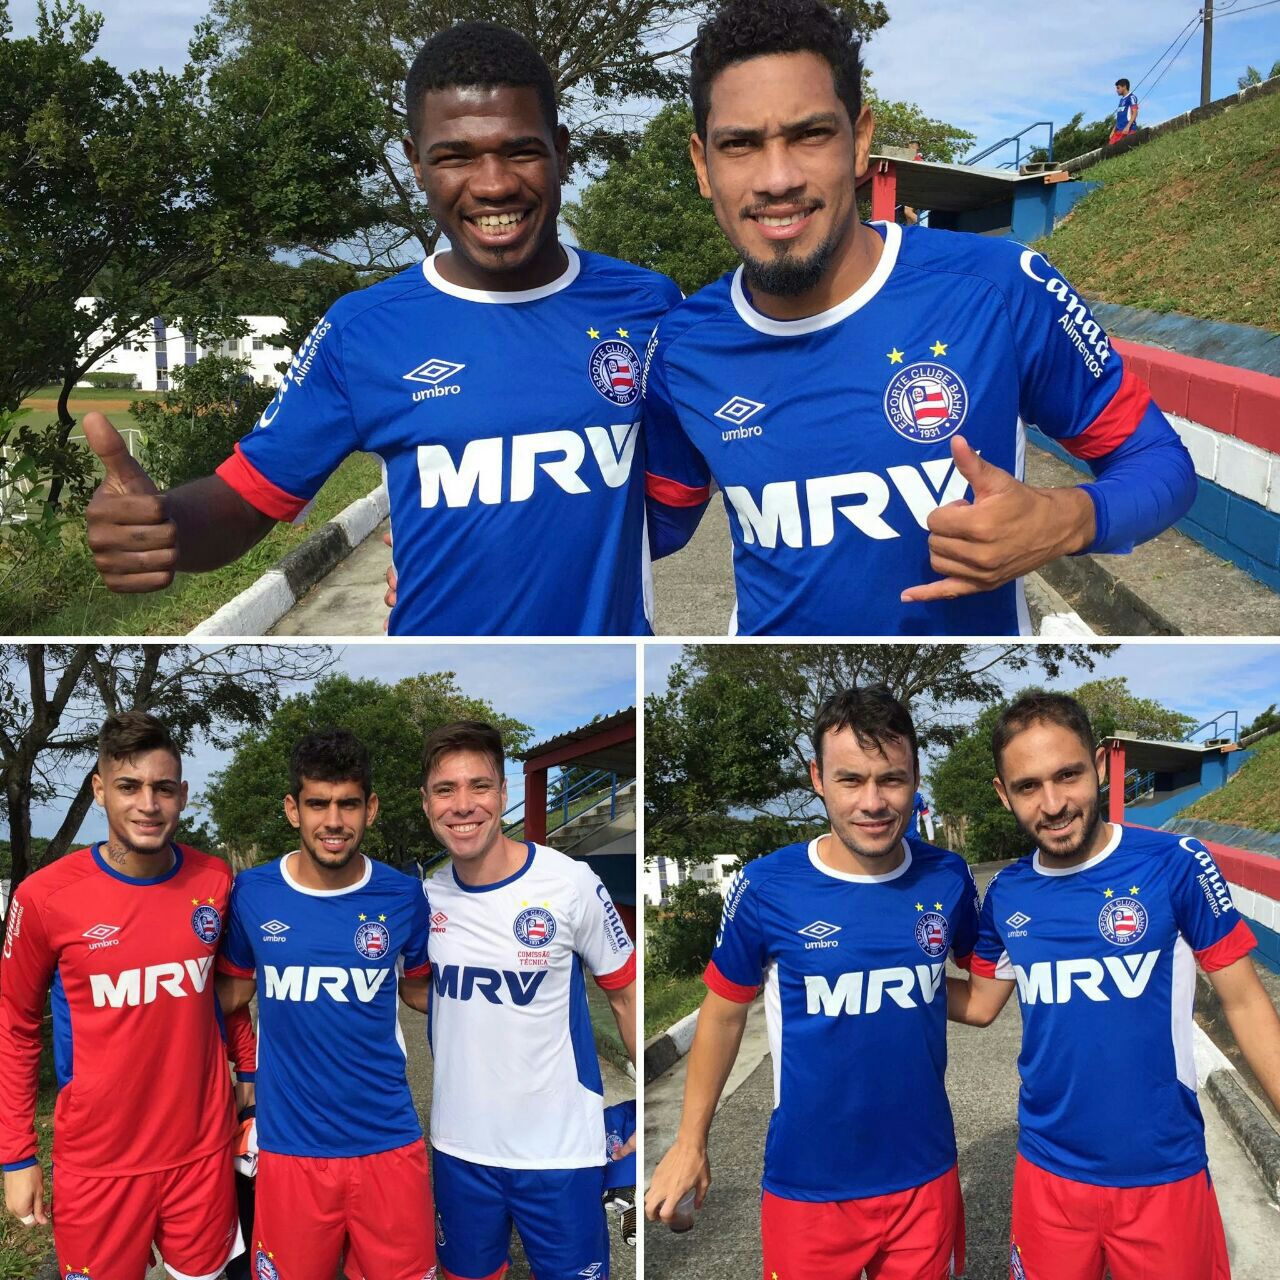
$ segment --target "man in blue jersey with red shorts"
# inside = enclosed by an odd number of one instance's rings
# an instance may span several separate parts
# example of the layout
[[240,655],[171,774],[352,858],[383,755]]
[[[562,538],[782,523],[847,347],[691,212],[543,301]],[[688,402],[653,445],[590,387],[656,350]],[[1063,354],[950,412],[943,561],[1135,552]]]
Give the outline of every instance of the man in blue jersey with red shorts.
[[[977,933],[976,889],[969,868],[958,856],[920,841],[911,825],[919,762],[915,731],[907,709],[883,688],[838,691],[822,705],[813,727],[812,783],[828,811],[832,832],[806,844],[792,845],[745,865],[730,884],[688,1064],[684,1106],[677,1140],[656,1168],[645,1202],[647,1218],[670,1222],[691,1189],[701,1205],[711,1181],[707,1137],[715,1107],[738,1051],[750,1003],[764,986],[774,1073],[774,1106],[765,1147],[761,1220],[764,1280],[861,1280],[864,1269],[871,1280],[942,1280],[963,1268],[964,1225],[953,1123],[944,1085],[946,1050],[945,962],[948,952],[965,967]],[[836,1141],[814,1141],[819,1133],[837,1135]]]
[[380,454],[385,467],[400,584],[389,627],[391,634],[648,634],[651,609],[639,427],[641,355],[658,318],[680,298],[678,287],[661,275],[559,243],[556,230],[570,137],[557,120],[554,84],[544,60],[522,35],[494,24],[467,21],[439,33],[424,45],[407,77],[408,156],[448,247],[379,284],[339,299],[304,342],[260,423],[215,474],[160,495],[102,415],[85,415],[85,433],[109,473],[87,510],[88,536],[100,573],[114,591],[154,591],[169,584],[175,570],[204,571],[234,561],[281,520],[295,519],[342,460],[356,450]]
[[[249,1102],[255,1047],[247,1013],[219,1024],[212,978],[232,884],[226,862],[173,840],[187,796],[179,748],[164,723],[144,712],[126,711],[108,717],[101,727],[93,796],[106,811],[107,839],[59,858],[20,882],[10,907],[0,975],[0,1147],[7,1209],[26,1227],[52,1220],[60,1280],[142,1280],[152,1265],[153,1242],[173,1280],[214,1280],[242,1249],[232,1164],[234,1122],[227,1045],[238,1066],[238,1102]],[[45,1004],[52,1005],[54,1064],[59,1085],[53,1136],[54,1207],[50,1212],[37,1152],[36,1114]]]
[[[689,298],[663,320],[647,355],[644,384],[650,539],[655,557],[677,550],[691,537],[715,482],[723,495],[733,541],[737,605],[729,628],[740,634],[1019,634],[1031,629],[1019,578],[1061,554],[1126,550],[1173,524],[1190,507],[1196,484],[1190,457],[1140,381],[1126,369],[1083,300],[1040,254],[1006,239],[859,221],[854,183],[867,172],[874,121],[861,101],[859,44],[847,20],[819,0],[730,0],[701,27],[692,55],[693,159],[700,185],[743,266]],[[1022,484],[1026,423],[1038,427],[1092,467],[1094,483],[1046,490]]]
[[299,850],[238,874],[232,896],[225,952],[219,959],[218,990],[224,1009],[242,1008],[257,991],[261,1040],[257,1118],[259,1157],[251,1255],[254,1280],[333,1277],[341,1264],[350,1280],[430,1280],[436,1273],[432,1201],[424,1139],[406,1077],[406,1050],[398,1019],[399,996],[425,986],[427,979],[428,907],[419,880],[363,855],[360,844],[378,809],[367,751],[351,733],[331,729],[302,739],[294,749],[285,814],[299,833]]
[[1023,1019],[1018,1153],[1014,1179],[1010,1266],[1011,1280],[1145,1280],[1226,1280],[1230,1273],[1222,1224],[1207,1165],[1192,1040],[1196,965],[1206,971],[1243,1055],[1274,1105],[1280,1105],[1280,1020],[1248,957],[1255,941],[1209,851],[1195,838],[1102,821],[1099,794],[1106,763],[1083,708],[1067,695],[1033,692],[1007,707],[993,733],[997,793],[1037,849],[995,876],[986,892],[970,979],[949,981],[950,1017],[976,1025],[990,1024],[1017,987]]

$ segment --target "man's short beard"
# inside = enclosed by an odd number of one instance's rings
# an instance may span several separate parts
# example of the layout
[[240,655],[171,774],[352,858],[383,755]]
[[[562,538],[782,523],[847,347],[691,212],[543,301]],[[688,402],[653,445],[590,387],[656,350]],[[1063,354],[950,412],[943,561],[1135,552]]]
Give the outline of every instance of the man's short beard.
[[785,250],[770,260],[757,259],[742,253],[745,280],[752,292],[781,297],[794,297],[804,295],[818,286],[829,269],[840,237],[834,229],[808,257],[798,259]]
[[1090,848],[1100,828],[1103,824],[1100,796],[1096,793],[1090,806],[1082,807],[1082,833],[1080,839],[1070,847],[1046,850],[1041,842],[1037,832],[1023,827],[1023,831],[1036,845],[1042,857],[1046,857],[1055,860],[1068,860],[1079,856],[1081,852]]

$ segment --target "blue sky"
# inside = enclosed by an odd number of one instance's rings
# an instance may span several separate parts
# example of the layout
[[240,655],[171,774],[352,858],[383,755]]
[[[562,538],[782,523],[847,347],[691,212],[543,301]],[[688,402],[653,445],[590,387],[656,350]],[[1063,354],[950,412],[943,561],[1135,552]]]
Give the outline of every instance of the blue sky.
[[[469,695],[486,699],[496,708],[533,726],[536,743],[585,724],[598,715],[608,714],[635,705],[635,650],[631,644],[486,644],[431,645],[384,642],[377,644],[335,646],[340,659],[333,669],[355,678],[374,678],[389,684],[416,673],[453,670],[459,687]],[[231,755],[201,743],[185,758],[185,772],[193,799],[197,798],[212,773],[224,767]],[[56,806],[33,813],[33,833],[51,837],[62,816]],[[100,839],[107,833],[101,811],[92,807],[79,833],[82,843]],[[508,773],[509,800],[512,804],[523,798],[523,779],[518,767]],[[302,691],[301,683],[289,691]]]
[[[1152,91],[1164,63],[1140,86],[1139,81],[1199,11],[1197,0],[1147,0],[1126,4],[1116,0],[1079,0],[1069,5],[1037,6],[1006,0],[887,0],[891,21],[868,42],[865,55],[878,93],[887,98],[914,101],[928,114],[977,133],[980,148],[1041,119],[1060,124],[1082,109],[1086,120],[1099,119],[1115,109],[1114,79],[1124,75],[1133,82],[1142,102],[1141,121],[1152,124],[1199,104],[1201,36],[1197,29]],[[184,60],[187,40],[208,6],[199,0],[89,0],[105,19],[99,53],[122,69],[163,65],[175,70]],[[1280,2],[1253,0],[1218,0],[1214,44],[1214,97],[1234,91],[1237,78],[1251,62],[1264,73],[1280,55]],[[33,31],[37,0],[11,0],[10,9],[17,35]]]
[[[1068,691],[1086,680],[1114,676],[1126,676],[1131,693],[1152,699],[1204,722],[1226,711],[1237,710],[1241,728],[1272,703],[1280,704],[1280,644],[1160,642],[1122,644],[1112,655],[1099,659],[1092,674],[1069,668],[1057,681],[1044,681],[1032,672],[1016,674],[1006,682],[1010,693],[1033,682]],[[679,658],[680,645],[647,645],[644,678],[646,693],[665,691],[670,666]]]

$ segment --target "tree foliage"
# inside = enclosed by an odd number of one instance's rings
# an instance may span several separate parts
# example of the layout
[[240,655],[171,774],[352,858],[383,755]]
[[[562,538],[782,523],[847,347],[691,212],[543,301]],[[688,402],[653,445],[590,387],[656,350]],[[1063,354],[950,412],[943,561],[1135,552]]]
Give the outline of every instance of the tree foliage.
[[391,685],[372,679],[353,679],[345,675],[326,676],[311,689],[287,699],[266,722],[246,731],[238,740],[230,764],[213,778],[206,795],[213,823],[234,861],[241,865],[267,861],[297,847],[297,835],[284,816],[282,802],[289,789],[289,761],[294,744],[308,733],[336,726],[353,731],[369,749],[373,763],[373,784],[380,801],[380,813],[365,838],[366,853],[403,867],[439,848],[421,810],[421,748],[426,732],[456,719],[479,719],[494,725],[503,735],[509,754],[518,753],[530,741],[530,727],[460,690],[453,672],[419,674]]
[[[1096,657],[1115,646],[915,644],[875,645],[778,645],[690,645],[670,673],[667,691],[646,699],[646,857],[662,855],[686,862],[706,862],[717,854],[761,852],[785,842],[822,812],[809,783],[810,729],[821,702],[836,689],[883,683],[912,710],[921,747],[952,745],[963,737],[978,709],[1004,697],[1009,675],[1035,670],[1051,678],[1072,667],[1091,670]],[[732,819],[757,818],[760,824],[746,831]]]
[[1072,691],[1072,696],[1084,706],[1089,716],[1096,738],[1100,741],[1119,732],[1139,737],[1180,742],[1197,726],[1197,718],[1166,707],[1154,700],[1138,697],[1129,690],[1127,677],[1115,676],[1083,683]]
[[160,400],[137,401],[130,408],[144,434],[141,455],[142,466],[163,490],[212,473],[231,452],[236,441],[252,429],[274,394],[274,389],[257,386],[248,375],[249,361],[210,352],[192,365],[172,370],[174,388]]
[[1238,90],[1242,90],[1261,83],[1266,79],[1270,79],[1280,75],[1280,58],[1273,63],[1265,78],[1257,68],[1250,64],[1246,68],[1246,72],[1237,79]]
[[1242,730],[1240,735],[1242,738],[1280,724],[1280,714],[1277,710],[1276,703],[1271,703],[1266,710],[1260,713]]
[[[98,729],[106,715],[124,710],[146,710],[163,720],[183,750],[200,736],[220,746],[242,725],[258,723],[271,714],[288,683],[316,678],[332,660],[329,650],[303,646],[235,645],[211,648],[166,644],[10,645],[0,646],[0,815],[8,821],[12,884],[67,852],[92,802],[91,780],[96,758]],[[66,804],[65,820],[37,858],[31,831],[32,807],[58,801]]]
[[[1083,112],[1077,112],[1067,124],[1055,130],[1053,136],[1053,161],[1063,162],[1096,149],[1107,143],[1114,126],[1114,116],[1083,125]],[[1047,148],[1034,148],[1027,157],[1029,162],[1045,162],[1048,158]]]
[[704,971],[713,949],[724,904],[719,892],[713,886],[694,879],[689,879],[668,889],[666,904],[657,912],[647,931],[648,961],[658,971],[673,974],[695,975]]

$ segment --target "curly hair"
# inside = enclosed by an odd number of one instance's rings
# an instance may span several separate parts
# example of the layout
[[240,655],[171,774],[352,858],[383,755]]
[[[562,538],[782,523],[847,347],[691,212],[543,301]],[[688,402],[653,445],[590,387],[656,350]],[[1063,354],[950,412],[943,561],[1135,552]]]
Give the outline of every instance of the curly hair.
[[360,783],[366,801],[372,793],[372,775],[369,751],[354,734],[345,729],[331,728],[308,734],[295,744],[290,761],[290,794],[298,800],[305,780],[333,783],[351,781]]
[[836,92],[853,123],[861,110],[861,42],[848,19],[821,0],[727,0],[716,13],[700,25],[691,57],[690,91],[697,135],[705,141],[712,80],[727,67],[762,55],[811,51],[826,60],[831,68]]
[[411,135],[417,139],[423,120],[423,102],[426,92],[457,87],[534,87],[547,124],[554,131],[558,122],[555,86],[547,63],[532,43],[516,30],[490,22],[466,20],[433,35],[418,52],[407,76],[405,89],[408,124]]

